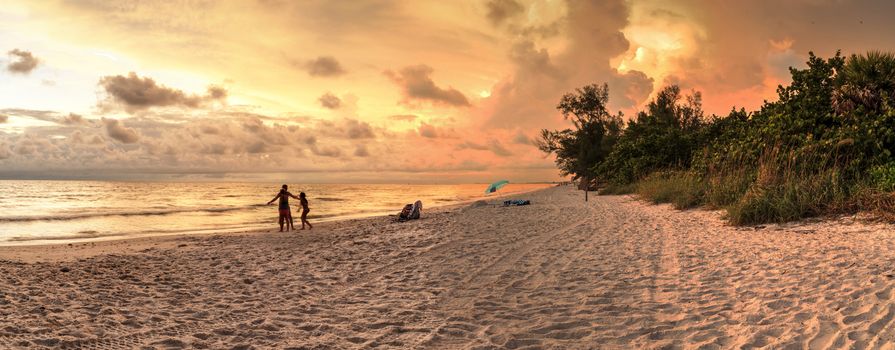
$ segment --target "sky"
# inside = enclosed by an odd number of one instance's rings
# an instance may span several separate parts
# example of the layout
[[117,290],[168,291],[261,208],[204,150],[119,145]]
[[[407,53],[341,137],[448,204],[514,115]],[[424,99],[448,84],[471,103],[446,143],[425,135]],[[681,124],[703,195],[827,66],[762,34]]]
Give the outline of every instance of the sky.
[[721,1],[699,0],[658,1],[508,0],[410,1],[243,0],[121,1],[87,0],[6,0],[0,10],[0,179],[236,180],[368,183],[434,183],[489,182],[501,179],[522,182],[562,180],[551,157],[540,152],[534,144],[540,130],[570,127],[554,107],[562,95],[586,84],[609,84],[611,109],[633,117],[661,87],[676,83],[685,91],[700,91],[706,112],[725,115],[732,107],[754,109],[776,96],[776,87],[789,81],[788,66],[802,67],[810,51],[827,58],[840,49],[844,54],[895,50],[894,2],[857,0]]

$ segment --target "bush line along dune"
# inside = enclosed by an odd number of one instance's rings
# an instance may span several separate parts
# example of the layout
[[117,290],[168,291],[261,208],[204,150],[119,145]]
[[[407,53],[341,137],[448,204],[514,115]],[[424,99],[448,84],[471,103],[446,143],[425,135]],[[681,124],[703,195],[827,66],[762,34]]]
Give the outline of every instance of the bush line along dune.
[[735,108],[726,116],[704,116],[700,92],[685,94],[675,85],[664,87],[643,110],[626,122],[621,112],[612,115],[607,109],[609,90],[607,84],[586,86],[563,96],[557,108],[574,126],[564,130],[543,130],[537,144],[542,151],[556,154],[556,163],[561,172],[587,186],[599,187],[604,195],[634,193],[653,203],[670,203],[680,209],[703,207],[725,209],[729,222],[740,225],[790,221],[812,216],[871,211],[892,219],[895,207],[895,101],[895,56],[889,53],[871,52],[846,58],[837,52],[833,58],[823,59],[811,53],[805,69],[790,68],[792,82],[787,86],[777,86],[778,99],[752,112]]

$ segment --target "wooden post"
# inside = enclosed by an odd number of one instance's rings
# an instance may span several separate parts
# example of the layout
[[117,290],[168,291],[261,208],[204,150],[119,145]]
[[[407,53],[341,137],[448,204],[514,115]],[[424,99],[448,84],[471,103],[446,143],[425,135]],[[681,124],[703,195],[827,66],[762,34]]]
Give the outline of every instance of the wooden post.
[[588,190],[586,187],[585,192],[585,200],[587,203],[588,199]]

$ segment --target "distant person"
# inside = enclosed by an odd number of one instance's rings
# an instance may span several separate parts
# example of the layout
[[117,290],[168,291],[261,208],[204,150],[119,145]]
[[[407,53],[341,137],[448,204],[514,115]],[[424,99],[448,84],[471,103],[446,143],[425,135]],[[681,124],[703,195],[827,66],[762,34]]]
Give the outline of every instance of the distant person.
[[[270,201],[266,204],[269,205],[279,199],[279,218],[280,232],[284,232],[284,223],[288,225],[288,230],[294,230],[293,219],[291,215],[291,211],[288,200],[289,197],[300,199],[288,192],[288,186],[284,184],[281,189],[279,193]],[[305,203],[307,201],[301,200]]]
[[299,196],[300,204],[302,208],[301,221],[302,226],[301,230],[305,230],[305,224],[307,224],[309,230],[313,228],[311,224],[307,221],[307,216],[310,210],[308,205],[308,201],[304,192],[300,192]]

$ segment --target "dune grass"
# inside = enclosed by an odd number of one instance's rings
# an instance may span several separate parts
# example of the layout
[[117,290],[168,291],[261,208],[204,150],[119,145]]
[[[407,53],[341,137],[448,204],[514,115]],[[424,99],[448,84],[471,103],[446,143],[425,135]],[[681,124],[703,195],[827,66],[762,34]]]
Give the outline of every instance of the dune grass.
[[671,203],[676,209],[689,209],[703,204],[707,187],[703,181],[690,173],[683,171],[672,171],[668,172],[661,172],[655,173],[643,179],[637,183],[636,192],[641,197],[654,203]]
[[690,170],[658,171],[629,185],[611,187],[601,193],[633,193],[652,203],[669,203],[679,210],[700,207],[726,210],[726,219],[733,225],[753,225],[765,223],[780,223],[809,217],[851,212],[861,210],[874,212],[888,219],[895,219],[895,194],[888,189],[873,185],[879,183],[869,175],[857,174],[847,171],[843,164],[848,164],[850,159],[808,149],[783,153],[776,146],[762,157],[757,168],[731,166],[710,170],[707,175],[700,175]]

